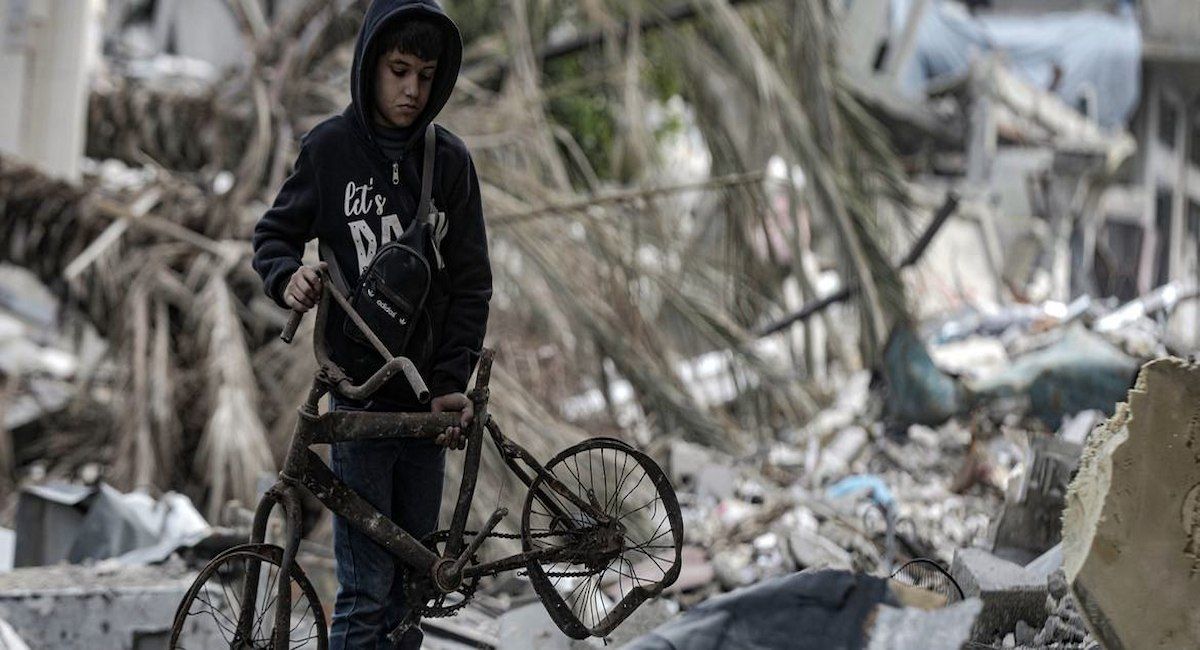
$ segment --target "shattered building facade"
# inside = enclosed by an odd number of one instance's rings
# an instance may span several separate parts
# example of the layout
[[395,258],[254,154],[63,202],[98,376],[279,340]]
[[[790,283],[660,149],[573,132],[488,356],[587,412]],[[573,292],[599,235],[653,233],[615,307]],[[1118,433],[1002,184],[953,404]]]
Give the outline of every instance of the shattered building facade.
[[845,32],[877,36],[843,41],[844,64],[870,104],[897,130],[901,148],[910,151],[914,170],[935,185],[950,184],[979,201],[982,235],[978,251],[1009,288],[1033,281],[1031,264],[1048,274],[1043,295],[1067,303],[1083,295],[1125,302],[1170,283],[1178,289],[1169,299],[1178,302],[1169,326],[1180,349],[1195,348],[1200,327],[1200,308],[1192,296],[1200,279],[1200,202],[1200,99],[1195,86],[1200,69],[1200,7],[1172,0],[1024,2],[1017,0],[965,3],[938,0],[887,2],[856,0],[848,10]]

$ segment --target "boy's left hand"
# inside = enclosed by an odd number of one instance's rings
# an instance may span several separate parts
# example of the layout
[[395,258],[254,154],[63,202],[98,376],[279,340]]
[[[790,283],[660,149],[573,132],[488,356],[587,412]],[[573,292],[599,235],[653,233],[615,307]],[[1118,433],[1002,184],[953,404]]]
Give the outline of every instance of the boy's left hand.
[[462,432],[469,426],[473,418],[473,402],[463,393],[459,392],[445,395],[434,398],[431,403],[431,413],[456,412],[461,412],[460,426],[448,427],[446,431],[435,439],[436,443],[447,448],[460,450],[466,447],[466,439]]

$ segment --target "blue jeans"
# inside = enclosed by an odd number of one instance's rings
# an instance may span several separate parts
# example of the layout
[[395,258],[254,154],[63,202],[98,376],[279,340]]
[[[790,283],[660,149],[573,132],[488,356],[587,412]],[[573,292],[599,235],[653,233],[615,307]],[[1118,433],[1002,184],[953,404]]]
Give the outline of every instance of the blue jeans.
[[[419,540],[437,528],[445,466],[445,450],[429,439],[399,439],[345,442],[332,445],[331,468],[336,476],[373,506]],[[408,612],[403,588],[405,571],[396,558],[340,516],[334,515],[333,526],[337,576],[339,584],[329,636],[331,650],[371,650],[396,647],[407,649],[420,648],[423,635],[414,626],[395,647],[388,643],[386,635],[399,624]],[[335,400],[333,408],[339,410],[374,410],[353,407]]]

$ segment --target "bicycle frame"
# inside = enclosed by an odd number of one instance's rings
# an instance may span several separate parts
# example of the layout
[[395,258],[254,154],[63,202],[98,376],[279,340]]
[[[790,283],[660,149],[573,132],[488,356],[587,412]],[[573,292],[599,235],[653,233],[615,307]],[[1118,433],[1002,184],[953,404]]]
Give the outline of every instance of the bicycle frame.
[[[601,524],[609,519],[602,511],[559,482],[528,451],[505,437],[488,413],[489,385],[494,352],[484,349],[474,387],[469,395],[474,407],[474,419],[468,429],[463,474],[444,552],[441,557],[401,528],[336,477],[311,445],[411,437],[434,438],[458,423],[459,414],[344,412],[318,413],[319,400],[331,391],[356,399],[367,397],[399,372],[403,371],[419,396],[429,394],[422,379],[408,358],[392,356],[325,275],[318,309],[314,349],[320,367],[298,419],[278,481],[263,496],[256,509],[249,543],[264,543],[268,520],[276,504],[283,507],[286,525],[281,575],[288,575],[300,542],[300,498],[297,490],[302,487],[332,511],[339,514],[420,576],[427,576],[437,589],[446,594],[458,588],[463,580],[525,567],[532,560],[583,562],[596,559],[608,549],[591,549],[585,552],[558,548],[535,550],[472,567],[465,566],[470,557],[507,511],[500,508],[475,536],[469,548],[464,549],[466,526],[476,486],[485,429],[510,470],[530,489],[537,475],[550,488]],[[386,364],[362,385],[355,386],[329,358],[323,335],[331,295],[379,350]],[[279,580],[274,639],[277,646],[286,647],[291,600],[289,580]],[[252,564],[243,589],[239,631],[245,634],[258,587],[258,567]],[[550,512],[571,523],[554,499],[539,493],[537,497]],[[283,337],[289,341],[299,321],[294,316]],[[523,461],[532,474],[517,464]]]

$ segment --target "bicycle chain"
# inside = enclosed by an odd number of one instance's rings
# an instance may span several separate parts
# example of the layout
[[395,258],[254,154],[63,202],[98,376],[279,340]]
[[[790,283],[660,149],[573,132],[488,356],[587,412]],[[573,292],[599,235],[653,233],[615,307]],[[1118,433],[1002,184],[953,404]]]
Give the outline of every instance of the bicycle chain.
[[[461,601],[452,605],[429,605],[428,599],[424,598],[424,594],[417,593],[413,581],[406,580],[405,591],[410,607],[423,618],[437,618],[453,616],[471,600],[478,585],[480,577],[464,578],[460,588],[455,591],[464,597]],[[433,545],[440,541],[448,541],[450,530],[440,530],[429,534],[420,540],[426,547],[433,550]],[[470,559],[471,564],[478,564],[477,558],[473,555]],[[468,531],[464,531],[464,535],[473,534]],[[448,594],[438,594],[440,598]]]
[[[463,600],[452,605],[432,606],[413,590],[411,585],[406,585],[405,590],[411,606],[423,618],[438,618],[454,616],[472,599],[481,577],[465,580],[462,586],[456,591],[463,596]],[[426,536],[422,541],[426,546],[449,539],[450,530],[439,530]],[[582,577],[594,575],[596,571],[562,571],[544,573],[550,577]],[[488,538],[519,540],[523,538],[523,534],[513,533],[492,532],[487,535]],[[547,531],[543,533],[529,533],[530,538],[545,538],[570,534],[566,531],[556,532]],[[478,535],[478,531],[470,531],[464,530],[462,535],[474,537]],[[477,558],[471,557],[471,564],[478,564]]]

